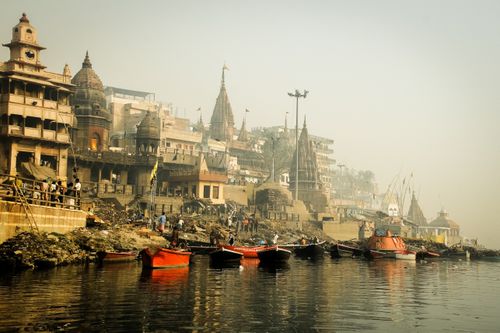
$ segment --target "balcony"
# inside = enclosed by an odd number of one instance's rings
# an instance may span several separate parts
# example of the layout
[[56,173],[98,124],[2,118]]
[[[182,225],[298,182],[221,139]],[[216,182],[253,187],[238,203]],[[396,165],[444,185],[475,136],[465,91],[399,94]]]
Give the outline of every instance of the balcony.
[[31,97],[26,96],[26,100],[25,104],[29,105],[42,107],[43,103],[43,100],[39,98]]
[[53,130],[45,129],[43,131],[43,138],[47,140],[55,140],[55,136],[56,132]]
[[65,143],[69,143],[70,141],[70,139],[69,134],[65,133],[58,133],[56,136],[56,140],[59,142]]
[[32,137],[41,138],[41,130],[40,128],[24,127],[24,134],[25,136]]
[[67,105],[63,105],[59,104],[58,109],[60,112],[71,113],[71,106]]
[[9,125],[8,128],[8,132],[7,134],[19,135],[23,135],[23,131],[21,126],[17,125]]
[[43,105],[45,108],[56,109],[57,109],[57,103],[56,101],[48,100],[44,100]]

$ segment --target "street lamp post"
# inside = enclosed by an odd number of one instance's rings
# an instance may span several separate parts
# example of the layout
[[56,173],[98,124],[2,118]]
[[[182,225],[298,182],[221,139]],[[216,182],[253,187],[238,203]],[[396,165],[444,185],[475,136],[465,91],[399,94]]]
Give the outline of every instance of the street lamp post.
[[299,98],[306,98],[308,91],[306,90],[305,89],[303,93],[300,93],[300,91],[296,89],[294,93],[288,93],[289,96],[292,97],[296,98],[296,122],[295,133],[296,141],[295,139],[296,147],[296,165],[295,186],[295,200],[298,200],[298,182],[299,174],[298,169],[299,165],[298,160],[299,162],[299,155],[298,157],[299,152],[298,147],[298,102]]

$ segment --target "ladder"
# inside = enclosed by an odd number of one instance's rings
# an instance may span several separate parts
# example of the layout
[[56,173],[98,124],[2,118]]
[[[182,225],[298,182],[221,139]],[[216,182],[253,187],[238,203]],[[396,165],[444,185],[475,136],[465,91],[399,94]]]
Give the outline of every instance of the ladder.
[[26,198],[22,190],[18,185],[14,183],[13,185],[24,211],[28,220],[29,226],[31,231],[34,232],[39,233],[39,230],[34,217],[31,207]]

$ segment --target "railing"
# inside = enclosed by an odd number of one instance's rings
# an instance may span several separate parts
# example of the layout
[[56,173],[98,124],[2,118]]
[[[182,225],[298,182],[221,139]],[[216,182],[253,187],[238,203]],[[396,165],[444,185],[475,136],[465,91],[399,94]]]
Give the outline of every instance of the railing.
[[21,204],[25,204],[45,206],[56,207],[67,209],[80,209],[80,191],[72,190],[71,194],[67,196],[68,190],[67,186],[60,185],[56,185],[51,188],[51,184],[45,183],[44,182],[10,175],[0,174],[1,183],[0,186],[0,201],[18,202]]

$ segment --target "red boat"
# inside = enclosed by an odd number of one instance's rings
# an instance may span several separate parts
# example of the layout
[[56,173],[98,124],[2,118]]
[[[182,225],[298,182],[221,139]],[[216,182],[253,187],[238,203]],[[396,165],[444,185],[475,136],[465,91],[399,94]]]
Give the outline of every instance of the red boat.
[[141,255],[144,268],[164,268],[185,267],[189,265],[189,263],[191,252],[183,250],[160,248],[154,253],[153,253],[147,248],[141,251]]
[[255,247],[247,246],[236,246],[226,245],[220,245],[226,249],[233,251],[242,253],[244,258],[258,258],[258,256],[257,252],[267,247],[265,246],[253,246]]
[[96,253],[98,260],[99,263],[117,262],[121,262],[134,261],[137,257],[137,253],[132,251],[128,252],[114,252],[100,251]]
[[393,236],[391,232],[388,230],[383,234],[376,230],[374,234],[368,239],[367,244],[367,251],[364,253],[367,257],[372,259],[379,258],[389,258],[409,260],[416,260],[416,252],[408,250],[402,238],[398,236]]

